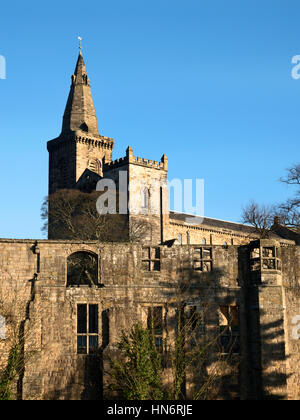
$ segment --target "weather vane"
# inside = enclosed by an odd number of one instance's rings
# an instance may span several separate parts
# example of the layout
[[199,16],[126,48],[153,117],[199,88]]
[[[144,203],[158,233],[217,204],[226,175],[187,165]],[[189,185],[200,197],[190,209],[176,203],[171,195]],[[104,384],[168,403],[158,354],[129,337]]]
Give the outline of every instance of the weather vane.
[[79,49],[81,53],[82,50],[82,37],[78,36],[79,44]]

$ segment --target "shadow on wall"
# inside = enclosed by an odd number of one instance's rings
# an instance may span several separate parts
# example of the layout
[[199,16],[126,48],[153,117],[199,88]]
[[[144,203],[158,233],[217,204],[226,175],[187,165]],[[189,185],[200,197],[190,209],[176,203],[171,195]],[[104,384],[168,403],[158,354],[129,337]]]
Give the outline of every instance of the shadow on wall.
[[[84,400],[91,401],[103,399],[103,354],[109,343],[109,310],[102,310],[102,345],[97,355],[77,355],[77,360],[76,373],[69,376],[68,382],[63,388],[59,387],[59,381],[64,382],[65,376],[69,374],[66,370],[64,377],[56,379],[56,383],[52,386],[58,389],[56,389],[47,393],[43,399],[46,400]],[[79,394],[81,398],[77,398]]]
[[[250,262],[250,252],[248,246],[243,246],[239,248],[239,278],[243,280],[242,286],[244,305],[244,318],[245,324],[243,365],[244,371],[243,379],[244,383],[244,399],[251,400],[283,400],[287,398],[287,382],[288,376],[286,372],[286,364],[287,358],[285,350],[284,317],[283,312],[274,310],[271,304],[269,312],[262,308],[260,304],[260,282],[254,281],[251,275]],[[269,322],[264,322],[265,316],[268,320],[273,319]]]
[[102,382],[101,367],[101,358],[96,356],[85,356],[84,379],[84,387],[83,391],[81,395],[81,400],[102,400],[102,386],[103,380]]
[[[178,384],[176,397],[180,399],[189,399],[195,396],[199,399],[217,399],[232,400],[236,399],[263,400],[279,400],[287,398],[285,394],[287,378],[285,367],[286,356],[285,352],[283,316],[281,313],[273,313],[270,322],[263,322],[265,313],[259,306],[259,288],[251,282],[250,263],[246,247],[240,247],[239,252],[239,288],[232,290],[222,286],[222,278],[229,276],[224,270],[216,269],[209,272],[196,271],[191,268],[189,261],[177,270],[176,279],[169,283],[162,282],[165,291],[163,296],[169,312],[166,328],[167,334],[172,330],[180,333],[179,346],[171,356],[164,348],[165,367],[170,369],[170,357],[188,348],[189,355],[185,354],[183,364],[177,365],[179,377],[183,378]],[[98,357],[79,356],[81,370],[84,374],[83,384],[77,384],[74,375],[64,390],[49,394],[47,399],[71,399],[76,389],[81,388],[81,400],[102,400],[103,376],[103,353],[109,343],[109,311],[102,311],[102,346]],[[241,355],[230,351],[221,353],[220,349],[224,347],[224,330],[226,338],[231,332],[231,340],[237,326],[230,314],[226,328],[220,329],[220,306],[233,308],[240,306],[239,320],[242,328],[236,336],[240,338]],[[189,386],[189,382],[195,384],[193,389]],[[237,348],[233,342],[231,350]]]
[[220,324],[221,308],[232,308],[237,309],[237,304],[239,300],[238,292],[232,292],[222,285],[221,280],[228,276],[225,270],[216,268],[211,271],[202,271],[206,266],[198,264],[191,268],[190,261],[186,261],[178,268],[176,278],[173,283],[160,283],[167,289],[164,294],[168,304],[167,335],[174,330],[177,338],[165,346],[164,358],[167,362],[166,367],[173,372],[173,381],[177,390],[171,385],[173,398],[183,400],[214,400],[218,399],[227,400],[233,400],[239,398],[239,355],[233,353],[239,349],[239,335],[237,331],[238,323],[229,314],[224,326]]

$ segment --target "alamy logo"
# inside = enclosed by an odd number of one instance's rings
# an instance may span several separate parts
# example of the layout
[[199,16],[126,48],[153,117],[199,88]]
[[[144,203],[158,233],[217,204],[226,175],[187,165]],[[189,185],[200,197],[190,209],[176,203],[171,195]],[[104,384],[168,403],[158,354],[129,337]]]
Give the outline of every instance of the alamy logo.
[[300,338],[300,315],[296,315],[292,320],[292,324],[295,325],[297,325],[293,328],[292,332],[292,336],[294,340],[299,340]]
[[0,55],[0,79],[6,79],[6,60],[4,56]]
[[175,212],[186,214],[186,222],[190,224],[202,224],[204,217],[204,179],[196,179],[194,183],[192,179],[185,179],[183,182],[179,179],[173,179],[171,182],[166,180],[161,181],[153,179],[149,182],[142,179],[133,179],[128,186],[128,175],[126,171],[119,171],[119,179],[117,183],[114,180],[105,178],[98,182],[96,190],[102,192],[96,203],[97,210],[100,215],[111,214],[128,214],[128,213],[137,215],[146,214],[156,215],[169,213],[169,206],[164,197],[168,196],[167,191],[169,191],[172,196]]
[[0,315],[0,340],[5,340],[6,338],[6,321],[4,317]]
[[296,64],[295,65],[292,69],[291,76],[292,74],[292,78],[296,80],[300,78],[300,55],[294,55],[292,59],[292,64]]

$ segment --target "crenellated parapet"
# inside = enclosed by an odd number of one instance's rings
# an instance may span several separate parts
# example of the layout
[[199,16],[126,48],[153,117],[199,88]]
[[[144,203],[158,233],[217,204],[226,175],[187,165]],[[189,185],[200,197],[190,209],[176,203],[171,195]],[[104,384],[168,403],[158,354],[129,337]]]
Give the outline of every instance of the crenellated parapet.
[[72,133],[67,136],[61,136],[55,139],[48,142],[47,147],[48,151],[55,149],[53,148],[58,148],[62,147],[63,148],[69,143],[73,142],[83,144],[90,146],[94,148],[113,150],[114,144],[114,139],[100,135],[99,137],[92,137],[84,135],[80,135],[76,133]]
[[104,171],[112,170],[125,165],[131,164],[153,169],[160,170],[167,172],[168,170],[168,159],[164,153],[160,161],[155,161],[146,159],[141,157],[137,157],[133,155],[133,150],[129,145],[126,152],[126,156],[118,159],[111,162],[104,162]]
[[76,135],[75,139],[77,143],[80,143],[89,145],[95,147],[108,149],[112,150],[114,146],[114,139],[108,137],[102,136],[98,138],[92,138],[84,136],[78,136]]

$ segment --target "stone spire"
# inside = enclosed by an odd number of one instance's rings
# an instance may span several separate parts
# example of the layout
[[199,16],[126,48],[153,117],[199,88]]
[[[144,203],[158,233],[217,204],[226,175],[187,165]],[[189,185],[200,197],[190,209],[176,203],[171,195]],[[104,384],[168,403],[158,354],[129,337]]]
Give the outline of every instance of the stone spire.
[[63,119],[62,133],[73,132],[82,132],[87,134],[92,137],[99,137],[98,127],[96,114],[92,97],[89,78],[88,78],[85,65],[81,51],[80,51],[74,74],[72,76],[72,82],[68,99]]

